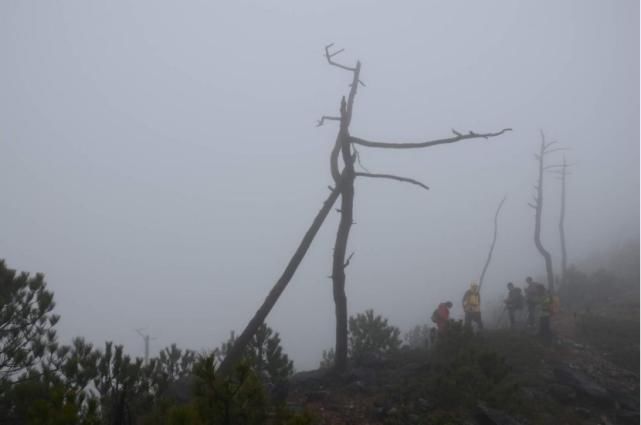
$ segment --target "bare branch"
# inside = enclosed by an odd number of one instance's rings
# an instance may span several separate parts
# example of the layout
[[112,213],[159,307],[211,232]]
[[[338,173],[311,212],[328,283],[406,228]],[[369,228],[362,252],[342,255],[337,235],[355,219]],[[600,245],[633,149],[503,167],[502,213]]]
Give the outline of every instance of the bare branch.
[[352,252],[349,256],[345,262],[343,267],[346,268],[349,266],[351,260],[354,255],[354,252]]
[[336,56],[345,50],[344,48],[342,49],[341,49],[335,52],[330,55],[330,58]]
[[325,120],[340,121],[341,119],[340,117],[330,116],[322,116],[320,120],[317,121],[317,125],[315,126],[319,127],[323,125]]
[[332,57],[345,50],[343,49],[339,50],[339,51],[334,53],[330,53],[329,49],[334,45],[334,43],[328,44],[330,45],[325,46],[325,55],[327,60],[329,64],[351,72],[355,72],[356,68],[349,67],[338,63],[332,60]]
[[409,143],[405,142],[397,143],[391,143],[370,141],[355,137],[350,137],[352,143],[364,146],[378,148],[406,149],[431,147],[436,145],[452,143],[467,139],[482,138],[486,139],[498,136],[508,131],[512,131],[512,128],[507,128],[495,133],[476,133],[471,131],[465,135],[452,130],[455,135],[455,137],[446,138],[423,142]]
[[416,180],[409,178],[392,175],[387,174],[383,174],[363,173],[357,172],[353,174],[356,176],[376,178],[383,178],[390,179],[413,184],[417,185],[429,191],[429,187],[422,183]]

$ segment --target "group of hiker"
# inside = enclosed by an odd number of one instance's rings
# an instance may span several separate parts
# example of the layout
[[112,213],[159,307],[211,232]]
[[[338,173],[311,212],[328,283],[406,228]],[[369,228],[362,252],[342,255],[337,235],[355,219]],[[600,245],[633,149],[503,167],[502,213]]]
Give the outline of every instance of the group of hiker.
[[[558,307],[558,302],[543,284],[534,281],[531,277],[527,277],[525,291],[510,282],[507,284],[508,294],[504,302],[505,308],[502,314],[508,313],[510,328],[515,328],[518,313],[527,307],[527,325],[534,328],[538,319],[538,333],[543,337],[551,336],[550,317]],[[471,329],[474,323],[479,331],[483,330],[483,322],[481,314],[480,291],[479,285],[473,281],[461,300],[464,313],[464,326]],[[430,318],[437,325],[437,335],[446,335],[450,320],[450,309],[454,306],[451,301],[441,302]]]

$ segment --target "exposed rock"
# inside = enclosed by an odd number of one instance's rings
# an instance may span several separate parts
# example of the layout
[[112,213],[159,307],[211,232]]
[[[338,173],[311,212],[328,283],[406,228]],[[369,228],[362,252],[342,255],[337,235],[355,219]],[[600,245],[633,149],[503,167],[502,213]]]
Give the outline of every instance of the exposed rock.
[[589,376],[579,370],[575,370],[565,365],[554,367],[554,374],[560,383],[570,386],[580,393],[602,402],[612,402],[613,400],[606,389],[592,380]]
[[475,418],[477,425],[521,425],[521,423],[515,419],[503,412],[499,410],[490,408],[481,403],[477,404],[477,411],[475,415]]

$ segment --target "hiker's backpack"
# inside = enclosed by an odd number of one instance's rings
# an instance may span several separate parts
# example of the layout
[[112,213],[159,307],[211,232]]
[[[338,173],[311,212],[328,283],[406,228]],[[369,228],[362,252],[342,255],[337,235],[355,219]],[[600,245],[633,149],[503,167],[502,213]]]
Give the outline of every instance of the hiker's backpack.
[[524,304],[524,299],[523,294],[521,288],[514,288],[514,300],[513,298],[514,307],[516,310],[520,310],[523,308]]
[[431,316],[431,321],[434,323],[438,323],[439,321],[439,314],[438,309],[439,308],[435,309]]

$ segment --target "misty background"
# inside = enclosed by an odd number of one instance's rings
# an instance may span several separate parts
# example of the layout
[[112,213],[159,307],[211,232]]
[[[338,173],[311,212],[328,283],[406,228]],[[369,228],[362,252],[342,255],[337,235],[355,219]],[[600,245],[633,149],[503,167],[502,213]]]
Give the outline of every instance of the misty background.
[[[174,341],[182,348],[211,349],[227,338],[231,329],[242,330],[280,274],[329,191],[329,153],[338,131],[334,121],[316,129],[320,115],[335,115],[352,75],[327,65],[322,48],[332,42],[347,50],[335,59],[350,65],[360,58],[365,86],[358,91],[351,131],[354,136],[381,141],[421,141],[451,136],[451,130],[493,132],[509,126],[515,130],[501,137],[417,150],[358,149],[367,170],[413,177],[431,186],[429,191],[391,181],[356,179],[355,224],[348,251],[356,252],[346,273],[349,314],[373,308],[403,330],[427,321],[438,302],[451,299],[455,318],[462,316],[460,300],[470,281],[479,277],[492,237],[494,212],[502,196],[508,196],[500,217],[498,242],[484,283],[484,302],[501,297],[509,280],[521,286],[526,275],[543,276],[544,264],[533,243],[534,211],[529,207],[538,168],[533,156],[540,143],[539,129],[564,147],[573,172],[568,181],[566,228],[569,264],[584,262],[639,237],[639,1],[440,2],[354,2],[238,1],[43,2],[10,0],[0,3],[0,255],[12,269],[45,273],[62,318],[58,327],[62,342],[81,335],[100,346],[105,339],[123,344],[130,353],[143,356],[143,341],[134,329],[143,328],[153,336],[151,355]],[[298,370],[317,366],[322,350],[334,346],[334,307],[329,276],[338,215],[331,215],[286,291],[268,318]],[[543,242],[559,271],[559,181],[547,174],[544,198]],[[551,164],[563,160],[560,153],[550,156]]]

